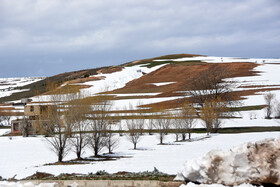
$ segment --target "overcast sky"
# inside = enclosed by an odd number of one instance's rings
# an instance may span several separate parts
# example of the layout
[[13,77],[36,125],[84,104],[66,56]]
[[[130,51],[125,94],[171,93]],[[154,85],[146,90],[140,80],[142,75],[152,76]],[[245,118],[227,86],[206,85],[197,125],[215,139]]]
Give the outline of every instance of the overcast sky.
[[43,76],[48,76],[69,71],[112,65],[118,65],[129,61],[169,54],[186,53],[201,54],[215,56],[260,57],[280,58],[280,0],[0,0],[0,77]]

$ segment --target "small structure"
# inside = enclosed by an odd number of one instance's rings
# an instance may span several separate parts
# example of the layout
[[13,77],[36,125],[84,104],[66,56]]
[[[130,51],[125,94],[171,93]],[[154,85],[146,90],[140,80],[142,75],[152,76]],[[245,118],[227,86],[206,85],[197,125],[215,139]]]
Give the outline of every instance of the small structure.
[[48,116],[50,110],[56,109],[56,105],[25,105],[24,108],[24,117],[21,119],[12,120],[11,125],[11,132],[14,134],[22,134],[24,135],[25,133],[32,134],[42,134],[42,130],[43,131],[47,129],[50,130],[49,127],[49,121],[50,123]]
[[25,106],[27,103],[32,101],[33,100],[28,98],[24,98],[22,99],[21,100],[21,101],[16,103],[12,103],[13,106]]

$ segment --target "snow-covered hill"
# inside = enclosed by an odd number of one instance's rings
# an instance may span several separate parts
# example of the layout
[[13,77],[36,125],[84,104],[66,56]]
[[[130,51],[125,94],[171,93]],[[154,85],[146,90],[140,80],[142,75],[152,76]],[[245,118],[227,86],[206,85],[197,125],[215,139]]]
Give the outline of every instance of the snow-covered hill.
[[3,97],[9,96],[14,93],[18,92],[29,91],[25,89],[26,90],[21,89],[21,87],[27,85],[41,80],[45,78],[39,77],[25,77],[23,78],[0,78],[0,98]]
[[[200,69],[215,64],[222,64],[231,68],[235,76],[223,80],[236,82],[232,89],[243,93],[241,100],[244,107],[261,106],[235,114],[236,119],[223,119],[221,127],[246,127],[259,126],[264,127],[279,126],[279,119],[265,120],[264,94],[270,92],[276,95],[276,100],[280,101],[280,59],[254,59],[198,56],[188,57],[172,56],[172,58],[157,58],[137,61],[111,68],[103,68],[92,71],[92,74],[76,73],[75,78],[70,79],[72,73],[67,73],[67,80],[65,79],[59,88],[66,86],[77,86],[88,97],[93,97],[101,93],[114,96],[112,112],[120,112],[130,105],[135,109],[139,109],[139,105],[145,105],[145,108],[163,103],[171,113],[181,108],[175,105],[173,107],[170,103],[175,103],[180,99],[184,98],[187,91],[184,86],[192,75],[200,76]],[[9,178],[17,174],[17,178],[27,177],[37,171],[49,172],[54,174],[67,173],[82,173],[95,172],[99,170],[104,170],[108,172],[129,171],[139,171],[152,170],[155,166],[161,171],[171,174],[176,174],[178,170],[186,160],[191,160],[205,154],[209,151],[217,148],[227,150],[234,146],[250,141],[257,141],[266,138],[279,138],[279,132],[266,132],[262,133],[230,134],[215,134],[210,138],[205,138],[205,134],[194,134],[193,137],[200,141],[174,143],[174,134],[169,134],[166,138],[167,145],[158,145],[157,135],[143,135],[138,150],[131,150],[132,146],[125,136],[120,137],[120,143],[116,151],[116,155],[128,157],[115,161],[105,162],[96,162],[92,164],[47,166],[43,164],[56,162],[56,156],[49,150],[43,137],[33,137],[29,138],[15,137],[11,138],[5,137],[0,137],[0,176]],[[26,85],[42,79],[30,79],[1,79],[0,89],[2,89],[2,96],[7,96],[20,90],[19,86]],[[39,101],[49,101],[50,96],[46,94],[32,97],[34,105]],[[0,107],[5,111],[17,109],[11,104]],[[201,120],[196,120],[196,128],[203,128]],[[71,152],[64,160],[72,159],[76,156]],[[93,153],[88,148],[83,156],[89,156]],[[124,125],[124,120],[119,123]]]

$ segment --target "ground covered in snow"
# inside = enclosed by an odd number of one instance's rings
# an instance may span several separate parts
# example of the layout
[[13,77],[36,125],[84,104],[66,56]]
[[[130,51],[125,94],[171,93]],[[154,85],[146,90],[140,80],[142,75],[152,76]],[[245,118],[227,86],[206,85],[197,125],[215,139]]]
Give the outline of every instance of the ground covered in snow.
[[[189,183],[185,185],[181,185],[180,187],[228,187],[220,184],[195,184],[191,182],[189,182]],[[245,184],[236,185],[233,187],[255,187],[255,185],[250,185],[252,184],[243,183]]]
[[17,92],[28,91],[26,90],[18,89],[18,87],[20,87],[36,82],[41,80],[45,78],[39,77],[26,77],[24,78],[0,78],[0,97],[5,97]]
[[246,183],[257,184],[269,183],[273,184],[280,185],[280,174],[279,170],[280,166],[280,139],[267,139],[257,142],[244,144],[226,151],[216,150],[212,150],[202,157],[187,161],[182,169],[177,175],[176,179],[189,180],[196,182],[210,184],[216,183],[228,185],[233,185]]
[[0,136],[10,133],[12,131],[9,129],[0,129]]
[[[134,150],[132,145],[125,136],[120,137],[119,147],[115,150],[115,155],[121,156],[125,156],[128,158],[122,158],[116,161],[97,161],[89,164],[63,165],[44,165],[48,163],[53,163],[57,161],[56,157],[48,147],[46,140],[42,137],[30,137],[26,138],[20,137],[0,137],[0,148],[1,152],[0,157],[0,175],[4,178],[9,178],[15,176],[19,179],[29,176],[35,173],[36,171],[45,172],[57,175],[61,173],[82,173],[86,174],[90,172],[94,173],[100,170],[104,170],[110,173],[115,173],[119,171],[127,171],[134,172],[150,170],[151,172],[156,167],[159,171],[170,174],[177,174],[178,170],[182,167],[185,161],[199,157],[214,149],[228,150],[234,146],[250,141],[252,142],[268,138],[279,138],[280,134],[277,132],[267,132],[263,133],[226,134],[216,134],[211,137],[199,141],[189,142],[174,142],[175,138],[174,135],[168,135],[164,141],[167,145],[158,145],[159,141],[156,135],[147,135],[143,136],[138,146],[138,150]],[[65,160],[74,159],[76,154],[72,153],[65,158]],[[83,156],[89,156],[93,154],[88,148]],[[193,137],[200,137],[205,136],[204,134],[194,134]]]

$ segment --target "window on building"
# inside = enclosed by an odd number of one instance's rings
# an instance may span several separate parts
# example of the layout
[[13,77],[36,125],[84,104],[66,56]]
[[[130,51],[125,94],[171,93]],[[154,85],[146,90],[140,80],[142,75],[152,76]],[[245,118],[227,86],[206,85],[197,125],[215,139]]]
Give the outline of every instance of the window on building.
[[40,106],[40,114],[42,114],[46,112],[47,110],[47,106]]
[[34,112],[34,106],[30,106],[30,112]]

